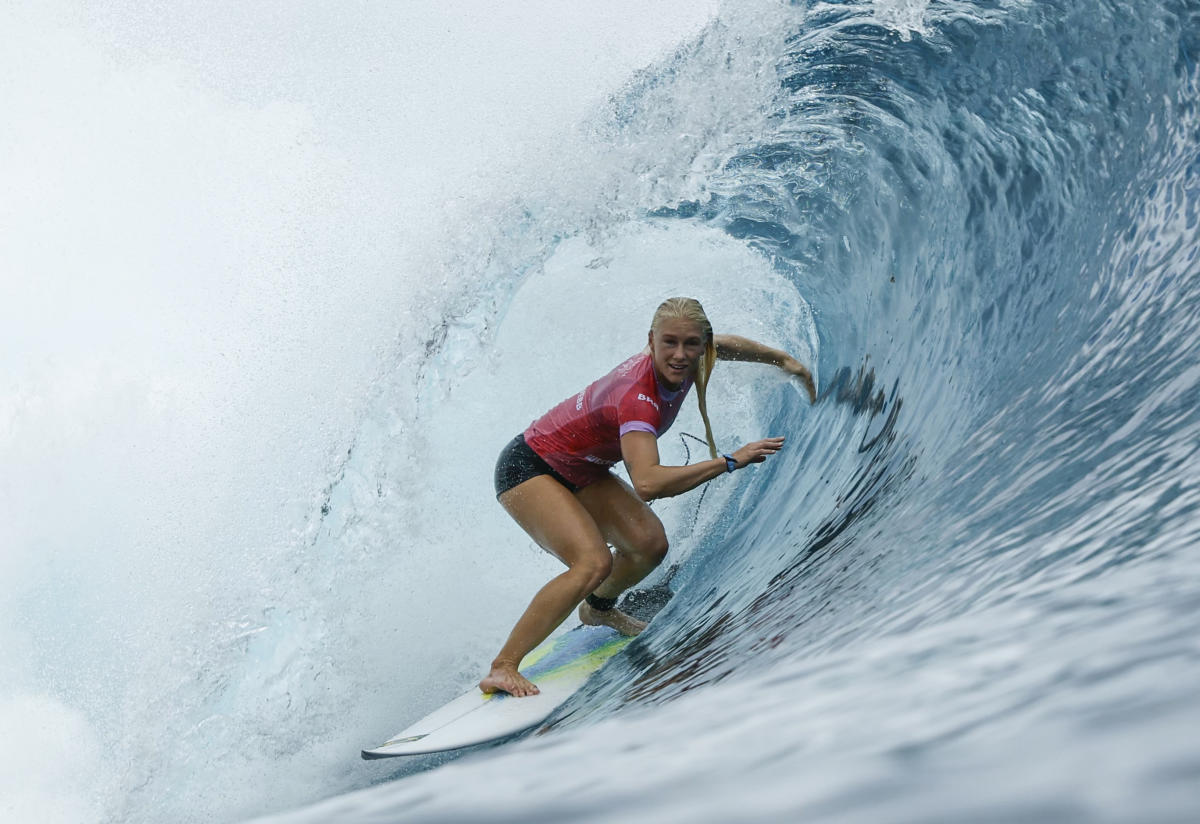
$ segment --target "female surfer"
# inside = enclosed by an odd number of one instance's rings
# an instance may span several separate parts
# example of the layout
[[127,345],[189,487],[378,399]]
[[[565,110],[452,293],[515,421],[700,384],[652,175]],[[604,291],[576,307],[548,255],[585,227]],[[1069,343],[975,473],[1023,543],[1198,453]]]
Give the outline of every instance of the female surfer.
[[[786,353],[742,337],[715,334],[699,302],[689,298],[671,298],[659,306],[652,320],[647,348],[533,422],[502,451],[494,471],[498,502],[539,545],[561,560],[569,569],[546,584],[534,597],[479,685],[484,694],[501,691],[520,697],[537,694],[538,688],[518,672],[518,663],[578,606],[582,623],[607,625],[626,635],[637,635],[646,625],[614,607],[621,593],[647,576],[663,559],[669,546],[663,525],[645,502],[677,495],[778,452],[785,438],[771,437],[749,443],[729,454],[718,454],[705,406],[708,379],[717,358],[774,364],[802,380],[812,401],[816,392],[808,368]],[[683,466],[661,466],[656,439],[669,428],[694,383],[712,459]],[[632,483],[632,488],[608,469],[623,459]]]

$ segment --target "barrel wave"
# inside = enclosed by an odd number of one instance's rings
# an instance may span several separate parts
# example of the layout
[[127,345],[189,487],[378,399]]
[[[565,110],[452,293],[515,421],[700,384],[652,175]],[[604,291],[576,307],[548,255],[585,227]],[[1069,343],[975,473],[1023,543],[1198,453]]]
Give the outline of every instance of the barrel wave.
[[1197,813],[1200,748],[1184,730],[1200,727],[1200,582],[1197,556],[1200,453],[1200,288],[1197,259],[1200,8],[1193,3],[1050,2],[1046,3],[826,3],[783,10],[729,8],[695,42],[619,95],[602,127],[619,148],[672,126],[671,101],[723,90],[727,71],[770,76],[748,109],[720,109],[684,167],[653,169],[672,196],[628,220],[665,231],[714,230],[754,251],[811,307],[818,346],[794,334],[783,342],[818,358],[820,397],[813,407],[783,385],[761,385],[755,413],[761,431],[789,435],[787,454],[747,474],[694,533],[691,509],[671,510],[688,550],[668,582],[676,594],[645,634],[562,711],[549,733],[317,808],[310,815],[385,809],[418,820],[456,820],[471,813],[520,820],[1182,820]]
[[[303,821],[1187,821],[1200,809],[1200,260],[1200,2],[1080,0],[878,3],[729,3],[673,52],[636,73],[539,156],[507,169],[499,195],[463,210],[421,260],[434,275],[409,301],[402,329],[373,355],[376,378],[288,548],[266,556],[223,642],[199,643],[210,676],[176,686],[168,729],[197,759],[126,774],[117,815],[136,820],[208,810],[222,820]],[[488,489],[495,452],[529,420],[639,349],[656,302],[675,294],[699,296],[717,328],[782,346],[813,365],[817,402],[765,367],[719,363],[708,402],[722,449],[770,434],[788,438],[775,459],[656,506],[673,542],[668,562],[646,585],[672,595],[648,628],[535,734],[458,755],[359,765],[355,755],[472,684],[537,585],[556,569],[496,508]],[[287,767],[289,790],[222,801],[210,787],[230,773],[270,777]],[[665,461],[698,455],[686,412],[661,442]]]

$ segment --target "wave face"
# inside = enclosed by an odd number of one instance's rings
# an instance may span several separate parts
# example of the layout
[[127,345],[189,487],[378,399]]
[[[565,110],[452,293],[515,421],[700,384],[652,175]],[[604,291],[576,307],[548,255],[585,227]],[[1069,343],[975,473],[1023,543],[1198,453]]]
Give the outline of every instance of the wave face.
[[[121,756],[103,809],[127,820],[233,820],[347,793],[270,821],[652,820],[1189,820],[1200,812],[1200,645],[1200,161],[1200,4],[1193,2],[897,2],[729,5],[673,54],[634,76],[594,114],[502,162],[477,201],[454,201],[420,226],[422,286],[394,297],[403,328],[370,351],[343,355],[375,378],[347,391],[360,411],[324,444],[328,470],[283,538],[228,539],[208,562],[233,594],[204,587],[183,621],[163,606],[151,653],[131,630],[116,649],[168,659],[171,675],[145,707],[139,691],[115,690],[100,709],[79,698],[85,687],[42,663],[66,733]],[[350,765],[358,750],[444,702],[476,679],[530,595],[556,569],[497,510],[488,487],[495,452],[530,419],[638,349],[654,304],[671,293],[699,296],[719,328],[780,344],[814,365],[821,391],[816,405],[767,369],[730,363],[715,373],[710,405],[721,445],[784,433],[789,445],[775,460],[656,506],[672,538],[671,600],[646,632],[558,713],[548,733],[455,758]],[[666,461],[684,462],[698,419],[684,414],[661,444]],[[160,740],[174,740],[187,757],[151,758]],[[246,555],[254,558],[249,583],[229,583]]]
[[365,820],[383,810],[407,820],[456,821],[484,813],[500,820],[981,820],[1181,820],[1197,813],[1200,746],[1182,730],[1200,728],[1200,570],[1195,549],[1200,522],[1200,319],[1197,79],[1200,9],[1195,3],[1047,2],[1043,3],[829,3],[784,11],[729,8],[697,41],[618,98],[609,128],[619,143],[661,126],[669,99],[695,99],[730,70],[755,68],[774,79],[740,121],[714,120],[691,168],[654,171],[692,186],[635,220],[664,232],[715,228],[763,257],[786,282],[772,299],[799,293],[813,308],[819,340],[820,401],[811,409],[793,392],[757,385],[754,431],[789,434],[787,454],[737,478],[720,514],[687,534],[689,512],[672,513],[691,553],[672,582],[677,594],[645,635],[563,710],[550,733],[279,820]]

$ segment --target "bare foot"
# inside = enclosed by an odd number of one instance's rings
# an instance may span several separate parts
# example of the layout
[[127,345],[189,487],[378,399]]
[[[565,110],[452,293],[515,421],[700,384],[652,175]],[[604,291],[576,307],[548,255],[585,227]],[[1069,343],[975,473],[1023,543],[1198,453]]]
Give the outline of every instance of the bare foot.
[[593,626],[605,625],[611,627],[621,634],[628,636],[635,636],[641,633],[646,627],[647,623],[636,619],[615,608],[603,611],[595,609],[585,601],[580,605],[578,614],[582,623]]
[[486,694],[504,692],[516,697],[522,697],[539,694],[538,687],[519,673],[515,665],[502,662],[494,662],[490,674],[479,682],[479,689]]

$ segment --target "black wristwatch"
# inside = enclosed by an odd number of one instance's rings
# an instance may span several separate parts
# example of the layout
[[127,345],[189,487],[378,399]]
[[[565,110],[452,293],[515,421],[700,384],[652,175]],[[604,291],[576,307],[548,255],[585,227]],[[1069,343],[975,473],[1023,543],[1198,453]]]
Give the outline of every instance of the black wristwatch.
[[727,470],[728,474],[734,472],[737,468],[737,462],[731,455],[727,454],[722,454],[726,461]]

